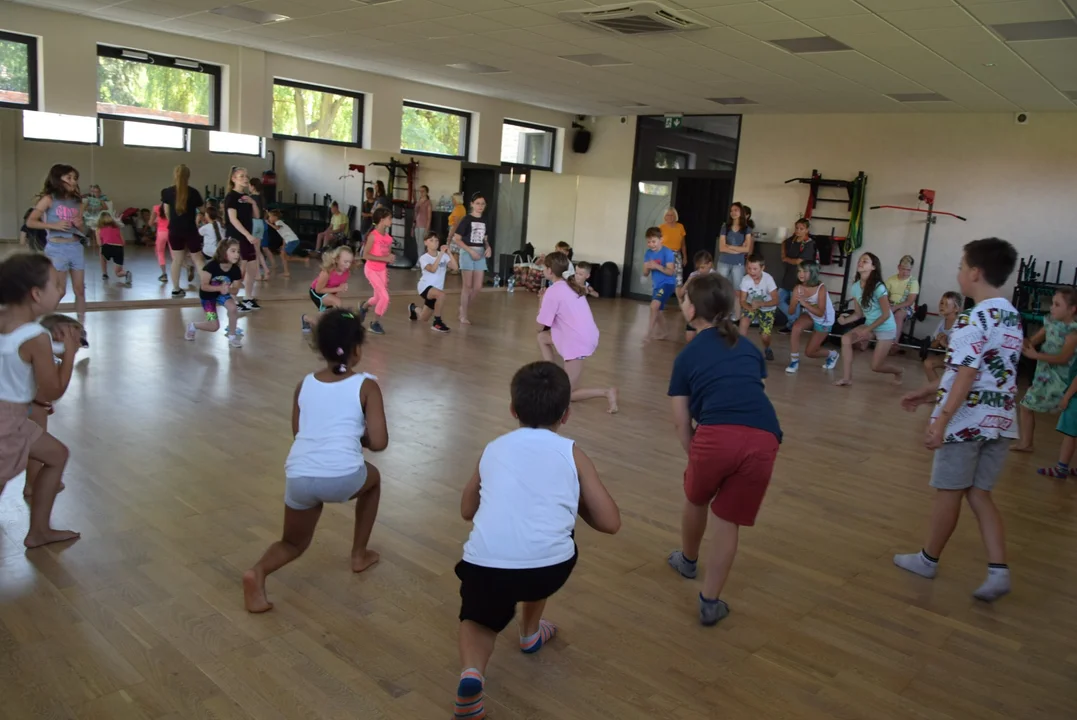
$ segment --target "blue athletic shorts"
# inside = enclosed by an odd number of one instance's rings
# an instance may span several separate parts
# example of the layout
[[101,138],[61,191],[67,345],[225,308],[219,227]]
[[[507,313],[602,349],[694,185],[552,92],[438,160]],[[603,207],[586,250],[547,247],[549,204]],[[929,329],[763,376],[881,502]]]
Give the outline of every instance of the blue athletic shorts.
[[665,285],[655,286],[652,290],[652,301],[660,302],[659,309],[664,310],[669,299],[674,294],[675,288],[675,284],[667,284]]

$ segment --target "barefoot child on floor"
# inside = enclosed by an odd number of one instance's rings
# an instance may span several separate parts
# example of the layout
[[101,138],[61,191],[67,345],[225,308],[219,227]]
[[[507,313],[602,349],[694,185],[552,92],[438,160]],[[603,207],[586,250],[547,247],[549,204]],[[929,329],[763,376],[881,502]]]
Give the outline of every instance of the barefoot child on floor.
[[1004,296],[1004,288],[1017,263],[1017,252],[1011,244],[996,237],[966,243],[957,278],[962,293],[977,304],[960,315],[950,335],[945,372],[937,388],[932,383],[903,397],[901,406],[912,412],[921,404],[935,403],[924,446],[935,452],[930,485],[936,489],[927,540],[920,552],[893,556],[896,566],[929,579],[936,575],[939,558],[957,524],[963,500],[967,500],[977,519],[988,562],[987,579],[973,594],[976,599],[991,602],[1010,592],[1010,578],[1006,558],[1003,522],[990,495],[1003,469],[1010,443],[1018,434],[1015,419],[1017,371],[1023,336],[1020,315]]
[[804,353],[806,357],[814,359],[826,358],[822,368],[830,371],[838,362],[839,352],[822,350],[822,345],[829,335],[835,320],[835,310],[826,287],[820,278],[820,267],[816,262],[806,260],[800,262],[797,269],[797,279],[799,283],[791,293],[787,316],[797,318],[793,321],[790,337],[790,363],[785,372],[791,374],[798,372],[800,356],[799,351],[802,333],[810,329],[812,333]]
[[1077,363],[1072,363],[1070,369],[1070,383],[1059,404],[1062,411],[1056,429],[1063,437],[1060,450],[1059,459],[1056,466],[1040,468],[1036,471],[1041,475],[1061,479],[1077,474],[1077,423],[1077,404],[1073,400],[1077,390]]
[[433,316],[432,329],[446,334],[450,329],[442,320],[442,310],[445,299],[444,286],[447,269],[458,269],[458,262],[456,256],[450,253],[447,245],[441,245],[437,233],[430,232],[424,240],[426,253],[419,258],[419,266],[422,272],[418,285],[419,294],[424,303],[421,313],[416,313],[416,303],[409,304],[409,316],[411,320],[425,323]]
[[238,240],[228,238],[220,242],[212,259],[203,265],[200,274],[199,295],[205,319],[201,322],[188,324],[185,335],[185,340],[194,341],[198,331],[216,333],[220,327],[218,307],[223,306],[228,312],[228,327],[226,336],[231,348],[242,348],[242,342],[237,331],[238,307],[235,296],[242,287],[242,273],[240,267],[240,245]]
[[[694,271],[689,275],[688,280],[701,275],[706,275],[715,272],[713,255],[705,250],[701,250],[696,253],[693,259]],[[696,329],[688,322],[685,332],[685,342],[688,343],[696,336]],[[679,302],[683,302],[684,295],[686,290],[687,281],[676,288],[676,294]]]
[[1023,349],[1024,356],[1037,361],[1034,378],[1020,404],[1019,413],[1020,440],[1011,449],[1020,452],[1030,452],[1034,441],[1035,413],[1044,413],[1056,411],[1067,388],[1071,367],[1077,360],[1077,288],[1061,288],[1054,294],[1049,315],[1044,318],[1044,325],[1033,337],[1025,341]]
[[[342,307],[341,295],[348,291],[348,281],[354,257],[353,252],[346,246],[338,246],[321,254],[322,268],[309,289],[309,296],[320,314],[334,308]],[[318,320],[318,316],[303,314],[301,318],[302,333],[310,333],[313,326]]]
[[855,344],[874,338],[876,342],[872,357],[871,366],[874,372],[894,375],[896,385],[900,383],[904,372],[900,367],[886,363],[891,345],[897,340],[898,329],[891,311],[887,290],[882,280],[879,259],[873,253],[862,253],[857,264],[858,282],[850,288],[855,310],[837,320],[838,324],[845,325],[864,317],[864,324],[845,333],[841,339],[841,356],[843,377],[833,384],[837,386],[851,386]]
[[573,441],[557,434],[570,415],[571,387],[567,374],[553,363],[542,361],[523,366],[512,378],[510,411],[521,427],[488,443],[463,494],[460,514],[474,525],[455,572],[460,580],[459,653],[463,669],[458,685],[454,720],[484,719],[484,677],[498,634],[513,621],[518,603],[524,603],[518,623],[520,651],[534,654],[553,639],[557,628],[542,617],[547,600],[566,583],[579,557],[574,536],[577,515],[598,532],[613,534],[620,530],[620,510],[603,485],[591,460]]
[[770,346],[779,296],[777,285],[771,275],[764,271],[765,261],[761,255],[753,254],[748,257],[746,263],[746,273],[741,280],[738,297],[742,312],[739,323],[739,334],[746,337],[751,323],[756,322],[759,328],[766,361],[772,361],[774,356]]
[[17,253],[0,262],[0,418],[0,493],[9,480],[27,469],[28,460],[43,464],[34,482],[30,504],[30,522],[24,545],[28,548],[79,538],[79,533],[67,530],[56,530],[51,527],[51,513],[68,457],[68,449],[29,418],[32,402],[54,402],[64,394],[72,376],[75,354],[80,345],[80,333],[73,325],[62,325],[57,329],[63,345],[61,363],[55,363],[52,337],[36,318],[54,311],[61,298],[59,275],[46,255]]
[[597,348],[599,333],[582,288],[576,284],[576,279],[570,268],[568,257],[561,252],[547,254],[544,259],[544,277],[552,284],[543,297],[537,319],[539,325],[538,342],[544,360],[552,363],[555,350],[564,360],[565,371],[568,375],[572,389],[571,400],[575,402],[604,396],[608,402],[608,413],[618,413],[617,388],[580,388],[579,383],[585,359],[594,353]]
[[377,452],[385,449],[389,440],[381,390],[374,377],[355,371],[360,361],[364,330],[356,314],[339,308],[326,312],[315,329],[314,345],[325,361],[326,367],[306,376],[296,387],[292,415],[293,444],[285,464],[284,526],[281,540],[272,544],[258,562],[243,575],[245,607],[251,613],[261,613],[273,608],[265,593],[265,577],[301,556],[310,544],[325,503],[342,503],[357,499],[351,565],[353,572],[360,573],[376,563],[380,556],[367,548],[380,501],[380,471],[364,459],[362,448]]
[[267,217],[267,222],[272,225],[282,239],[283,243],[280,250],[280,255],[282,267],[282,277],[287,278],[291,277],[289,262],[295,263],[300,258],[305,266],[309,266],[309,256],[298,254],[303,252],[300,247],[300,240],[293,230],[283,221],[279,210],[268,210]]
[[929,348],[938,352],[930,352],[923,362],[924,371],[929,383],[937,383],[940,377],[940,373],[945,369],[945,353],[948,347],[948,338],[961,311],[964,301],[960,293],[949,291],[944,293],[939,303],[939,312],[940,320],[931,339]]
[[647,249],[644,255],[643,276],[651,278],[652,288],[652,296],[648,329],[644,342],[652,340],[663,340],[668,338],[664,320],[662,316],[669,299],[675,294],[676,284],[676,259],[674,251],[664,246],[661,229],[657,227],[650,227],[645,233]]
[[390,303],[390,294],[388,288],[388,265],[396,260],[395,255],[391,252],[393,240],[390,230],[392,223],[392,215],[390,209],[379,207],[372,212],[373,228],[367,237],[362,250],[364,276],[373,288],[373,297],[359,304],[359,316],[364,322],[369,309],[373,308],[376,316],[370,325],[370,332],[377,335],[386,334],[380,321],[387,311]]
[[730,607],[719,598],[736,555],[740,526],[753,526],[771,477],[782,434],[775,411],[765,393],[766,363],[758,349],[740,334],[730,318],[736,307],[733,285],[718,273],[691,278],[680,309],[685,318],[697,331],[696,337],[676,356],[668,392],[672,402],[675,428],[689,462],[683,476],[685,500],[682,522],[682,546],[669,555],[668,564],[685,578],[696,578],[700,548],[707,525],[709,505],[713,529],[702,589],[698,597],[700,624],[711,627],[730,613]]

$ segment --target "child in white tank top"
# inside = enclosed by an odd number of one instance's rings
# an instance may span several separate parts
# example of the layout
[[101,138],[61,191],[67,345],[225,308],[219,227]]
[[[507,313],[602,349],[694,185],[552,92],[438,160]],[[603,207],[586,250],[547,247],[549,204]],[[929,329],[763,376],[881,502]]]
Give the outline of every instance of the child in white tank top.
[[382,394],[375,377],[354,371],[360,361],[364,330],[357,315],[339,308],[324,313],[315,329],[315,346],[327,363],[327,367],[306,376],[296,388],[292,417],[294,442],[285,464],[286,475],[284,528],[281,540],[272,544],[257,563],[242,576],[246,610],[258,614],[272,609],[265,592],[266,576],[298,558],[308,548],[325,503],[340,503],[356,499],[354,544],[351,553],[352,572],[362,572],[378,562],[379,555],[367,548],[380,500],[380,471],[364,459],[362,448],[380,452],[387,446],[388,436]]
[[566,583],[578,557],[573,535],[577,513],[597,531],[612,534],[620,528],[619,510],[600,480],[592,461],[573,442],[557,433],[567,419],[572,390],[568,374],[554,363],[542,361],[523,366],[512,379],[512,413],[521,426],[489,443],[480,458],[477,470],[465,488],[460,509],[465,520],[473,521],[473,528],[455,572],[461,581],[459,648],[463,669],[458,686],[454,719],[484,717],[483,678],[498,633],[513,620],[517,603],[524,603],[520,623],[520,651],[533,654],[553,638],[557,628],[542,618],[546,600]]
[[791,360],[785,372],[793,375],[799,368],[800,353],[799,351],[802,333],[810,329],[812,333],[804,353],[806,357],[815,359],[826,358],[823,367],[829,370],[835,366],[839,358],[839,352],[822,350],[823,343],[829,335],[835,320],[835,310],[827,289],[820,278],[820,267],[817,263],[809,261],[801,261],[798,266],[797,275],[799,283],[792,292],[788,312],[790,316],[800,308],[800,312],[793,324],[790,339],[790,348]]
[[9,480],[25,471],[29,460],[41,463],[30,499],[30,526],[23,543],[28,548],[79,538],[79,534],[72,531],[51,529],[51,512],[68,457],[68,449],[29,418],[31,403],[36,401],[46,403],[59,399],[64,393],[71,379],[75,354],[79,346],[80,334],[73,325],[61,325],[56,332],[63,346],[61,363],[55,362],[51,335],[36,319],[40,316],[54,311],[61,297],[57,272],[44,255],[20,253],[10,256],[0,264],[0,358],[0,492]]

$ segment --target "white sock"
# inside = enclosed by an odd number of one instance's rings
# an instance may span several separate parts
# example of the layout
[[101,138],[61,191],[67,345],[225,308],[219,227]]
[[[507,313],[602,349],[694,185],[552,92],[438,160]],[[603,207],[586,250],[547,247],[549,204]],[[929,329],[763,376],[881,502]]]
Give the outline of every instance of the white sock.
[[799,353],[791,353],[790,355],[790,359],[793,360],[798,360],[799,358]]
[[924,555],[923,551],[911,554],[899,554],[894,556],[893,561],[896,566],[926,578],[934,578],[937,572],[938,562],[931,560]]
[[1009,593],[1011,589],[1010,580],[1010,573],[1008,567],[995,567],[989,566],[986,581],[972,594],[976,599],[988,602],[991,602],[1000,598]]

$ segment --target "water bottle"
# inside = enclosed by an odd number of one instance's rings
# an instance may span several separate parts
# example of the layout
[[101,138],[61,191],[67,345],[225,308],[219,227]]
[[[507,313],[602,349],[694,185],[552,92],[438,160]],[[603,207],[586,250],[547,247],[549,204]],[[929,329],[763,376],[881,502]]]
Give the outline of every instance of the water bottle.
[[500,275],[495,275],[493,279],[493,287],[495,288],[499,288],[501,283],[501,280]]
[[510,275],[506,283],[508,293],[514,293],[515,281],[514,276]]

